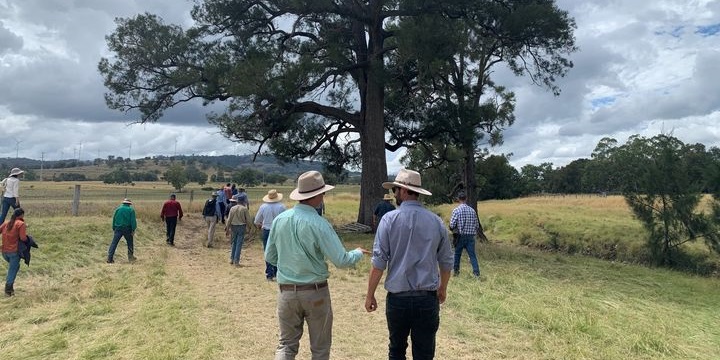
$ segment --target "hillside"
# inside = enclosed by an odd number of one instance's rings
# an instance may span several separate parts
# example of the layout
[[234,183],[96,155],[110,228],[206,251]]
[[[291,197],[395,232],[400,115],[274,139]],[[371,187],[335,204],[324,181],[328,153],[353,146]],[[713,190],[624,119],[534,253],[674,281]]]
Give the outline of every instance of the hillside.
[[311,170],[323,171],[323,163],[315,161],[299,161],[287,163],[282,163],[274,157],[265,155],[259,156],[253,161],[253,155],[227,155],[213,156],[180,155],[172,157],[161,156],[133,159],[109,157],[105,159],[86,160],[80,161],[73,159],[51,161],[23,158],[0,158],[0,173],[7,172],[14,167],[19,167],[47,180],[51,180],[58,177],[62,174],[83,174],[87,180],[98,180],[100,175],[108,173],[120,165],[134,173],[150,173],[163,174],[171,164],[179,162],[184,165],[189,164],[194,164],[202,171],[210,175],[217,174],[219,170],[230,173],[245,168],[251,168],[262,173],[283,175],[289,178],[295,178],[301,173]]

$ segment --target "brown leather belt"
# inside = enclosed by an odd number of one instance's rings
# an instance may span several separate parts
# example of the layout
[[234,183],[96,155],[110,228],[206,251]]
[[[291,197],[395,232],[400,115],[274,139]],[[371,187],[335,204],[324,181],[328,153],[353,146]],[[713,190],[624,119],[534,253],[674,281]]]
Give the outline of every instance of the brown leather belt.
[[327,280],[322,282],[313,284],[298,284],[300,285],[292,284],[279,284],[280,291],[297,291],[318,290],[328,286]]

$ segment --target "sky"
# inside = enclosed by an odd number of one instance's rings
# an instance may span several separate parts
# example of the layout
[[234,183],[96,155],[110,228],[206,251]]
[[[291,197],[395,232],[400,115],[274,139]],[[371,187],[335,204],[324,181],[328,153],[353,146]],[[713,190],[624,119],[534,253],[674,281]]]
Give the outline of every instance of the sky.
[[[575,67],[556,83],[563,92],[558,96],[502,68],[496,68],[492,79],[516,93],[516,123],[504,132],[504,145],[492,149],[493,153],[511,154],[510,163],[518,169],[527,164],[551,163],[558,167],[580,158],[588,158],[601,138],[612,137],[622,144],[632,135],[652,136],[662,133],[671,134],[686,143],[699,143],[720,148],[720,0],[658,0],[654,1],[586,0],[557,0],[557,5],[575,19],[577,52],[570,57]],[[116,28],[114,20],[146,12],[159,15],[165,22],[188,27],[193,23],[189,13],[193,3],[185,0],[0,0],[0,157],[20,157],[49,160],[105,158],[109,155],[136,158],[159,155],[192,154],[201,155],[248,154],[251,148],[228,141],[204,118],[209,109],[198,103],[184,104],[168,111],[158,123],[134,124],[139,116],[108,109],[103,96],[106,91],[96,67],[101,58],[111,56],[104,38]],[[402,168],[399,160],[403,151],[387,154],[389,172]]]

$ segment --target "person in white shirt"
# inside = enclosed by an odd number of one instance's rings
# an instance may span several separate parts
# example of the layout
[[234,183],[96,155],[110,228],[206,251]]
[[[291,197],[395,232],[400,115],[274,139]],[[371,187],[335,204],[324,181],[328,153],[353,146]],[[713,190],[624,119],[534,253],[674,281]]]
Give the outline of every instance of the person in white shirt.
[[4,223],[6,217],[10,207],[16,209],[20,207],[19,190],[19,185],[20,181],[19,178],[25,172],[18,168],[13,168],[10,173],[9,177],[4,180],[5,186],[5,190],[3,195],[2,204],[2,211],[0,215],[0,224]]

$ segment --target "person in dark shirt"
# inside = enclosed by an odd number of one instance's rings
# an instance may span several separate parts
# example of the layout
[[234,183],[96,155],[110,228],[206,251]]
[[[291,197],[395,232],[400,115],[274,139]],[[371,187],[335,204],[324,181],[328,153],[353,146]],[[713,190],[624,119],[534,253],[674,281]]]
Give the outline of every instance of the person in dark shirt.
[[379,223],[381,218],[388,212],[396,209],[392,202],[394,200],[394,196],[392,194],[386,193],[383,198],[383,201],[380,202],[375,206],[373,214],[373,232],[377,231],[377,226]]

